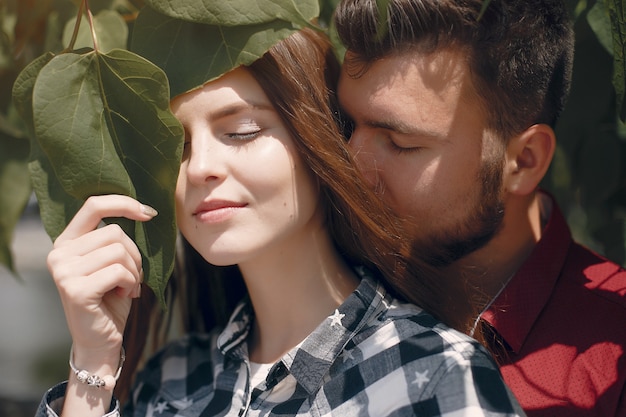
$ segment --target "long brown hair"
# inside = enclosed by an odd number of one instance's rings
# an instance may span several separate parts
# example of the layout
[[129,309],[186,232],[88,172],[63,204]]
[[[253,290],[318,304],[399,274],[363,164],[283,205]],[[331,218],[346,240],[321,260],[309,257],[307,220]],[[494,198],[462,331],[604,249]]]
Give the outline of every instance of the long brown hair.
[[[378,273],[381,279],[396,297],[416,303],[440,317],[439,305],[432,300],[440,300],[438,275],[433,268],[416,259],[412,259],[411,270],[418,276],[410,277],[405,275],[408,247],[402,239],[397,220],[367,185],[352,160],[343,137],[335,90],[339,74],[339,64],[331,44],[324,33],[305,28],[273,46],[264,56],[249,66],[249,70],[262,87],[289,130],[302,158],[316,177],[320,187],[320,201],[324,209],[326,223],[338,250],[350,263],[367,266]],[[234,305],[246,292],[238,267],[217,267],[207,264],[182,237],[181,242],[182,254],[169,285],[168,299],[182,309],[182,331],[208,331],[216,325],[224,325]],[[126,399],[131,378],[147,340],[147,324],[152,318],[153,334],[162,339],[171,323],[154,306],[154,302],[147,299],[134,304],[125,333],[128,360],[117,388],[117,398]]]

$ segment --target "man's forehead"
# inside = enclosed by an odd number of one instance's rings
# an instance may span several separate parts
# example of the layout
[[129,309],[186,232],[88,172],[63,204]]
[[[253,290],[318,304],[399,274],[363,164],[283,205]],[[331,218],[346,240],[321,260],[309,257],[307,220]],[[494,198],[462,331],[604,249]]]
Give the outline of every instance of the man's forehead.
[[340,104],[346,115],[362,126],[379,127],[403,133],[418,133],[422,136],[443,136],[452,128],[460,113],[475,114],[481,106],[472,92],[473,88],[467,67],[463,55],[449,52],[435,55],[427,54],[420,56],[413,55],[404,60],[402,56],[389,57],[375,62],[357,79],[343,72],[338,91]]
[[425,89],[436,94],[445,94],[452,89],[457,89],[471,81],[469,77],[469,68],[463,55],[449,51],[442,51],[436,54],[406,54],[388,56],[369,63],[356,74],[353,70],[355,65],[345,60],[340,79],[340,91],[347,94],[347,88],[360,90],[365,89],[370,94],[380,91],[396,89],[407,94],[411,93],[411,88]]

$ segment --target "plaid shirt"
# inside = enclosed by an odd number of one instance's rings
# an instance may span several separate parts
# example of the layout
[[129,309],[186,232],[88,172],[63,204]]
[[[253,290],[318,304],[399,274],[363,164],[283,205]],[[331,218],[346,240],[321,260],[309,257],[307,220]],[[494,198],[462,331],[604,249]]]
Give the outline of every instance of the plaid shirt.
[[[445,326],[415,306],[401,303],[389,296],[381,285],[359,271],[364,276],[356,291],[310,335],[272,367],[266,380],[257,386],[250,386],[250,368],[246,342],[253,316],[250,304],[240,303],[224,332],[205,335],[190,335],[167,346],[151,359],[138,377],[132,399],[123,412],[124,416],[176,417],[191,416],[426,416],[524,416],[523,412],[503,381],[497,367],[487,352],[474,340]],[[116,407],[109,415],[119,415]],[[53,400],[49,392],[48,403]]]

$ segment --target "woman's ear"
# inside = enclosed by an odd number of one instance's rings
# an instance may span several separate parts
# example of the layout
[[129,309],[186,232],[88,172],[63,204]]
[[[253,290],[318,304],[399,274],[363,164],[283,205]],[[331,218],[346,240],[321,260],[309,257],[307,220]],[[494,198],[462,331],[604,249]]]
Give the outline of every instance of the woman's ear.
[[505,186],[508,192],[520,195],[525,195],[529,194],[535,190],[545,175],[549,167],[555,151],[556,143],[555,133],[551,127],[545,124],[536,124],[531,126],[516,137],[512,138],[507,146],[506,153],[507,164],[505,182]]

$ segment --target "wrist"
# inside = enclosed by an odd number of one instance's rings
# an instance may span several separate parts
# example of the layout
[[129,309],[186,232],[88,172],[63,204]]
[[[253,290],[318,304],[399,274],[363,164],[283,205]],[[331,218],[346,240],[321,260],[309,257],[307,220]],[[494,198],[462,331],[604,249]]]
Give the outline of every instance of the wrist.
[[122,367],[125,360],[125,352],[122,346],[115,356],[108,354],[94,354],[90,355],[85,351],[81,351],[80,355],[77,355],[73,345],[70,351],[69,364],[74,376],[79,382],[92,387],[101,388],[112,390],[121,373]]
[[83,343],[73,341],[71,347],[72,358],[75,365],[80,368],[97,370],[95,369],[102,367],[106,367],[111,368],[114,373],[118,366],[122,347],[122,343],[121,341],[101,346],[94,346],[86,345]]

